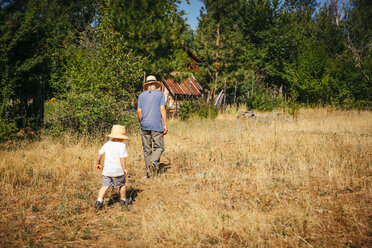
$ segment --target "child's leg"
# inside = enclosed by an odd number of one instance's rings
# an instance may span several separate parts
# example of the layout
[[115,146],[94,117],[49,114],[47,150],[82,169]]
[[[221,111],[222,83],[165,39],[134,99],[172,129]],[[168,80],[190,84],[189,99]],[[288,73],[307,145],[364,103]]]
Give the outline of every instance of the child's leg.
[[126,199],[126,186],[124,185],[122,185],[119,190],[120,194],[120,198],[121,200]]
[[98,195],[98,199],[103,199],[106,192],[109,187],[110,186],[102,186],[100,190],[99,191]]

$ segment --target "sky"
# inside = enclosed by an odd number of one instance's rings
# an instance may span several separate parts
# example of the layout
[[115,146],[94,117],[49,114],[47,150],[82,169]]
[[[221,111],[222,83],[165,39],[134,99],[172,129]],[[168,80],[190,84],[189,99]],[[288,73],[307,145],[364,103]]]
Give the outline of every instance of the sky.
[[190,5],[188,4],[186,0],[182,0],[180,5],[179,6],[180,9],[185,11],[186,13],[187,14],[183,17],[187,17],[188,20],[186,21],[190,26],[191,29],[196,30],[198,23],[197,17],[199,17],[201,7],[205,5],[199,0],[190,0]]

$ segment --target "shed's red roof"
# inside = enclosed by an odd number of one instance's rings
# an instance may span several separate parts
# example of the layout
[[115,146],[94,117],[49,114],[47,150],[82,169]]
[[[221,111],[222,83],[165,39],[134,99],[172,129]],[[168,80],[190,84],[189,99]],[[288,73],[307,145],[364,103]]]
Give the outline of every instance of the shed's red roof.
[[168,79],[162,78],[162,82],[173,95],[175,94],[188,95],[199,95],[203,94],[201,92],[202,88],[201,87],[193,76],[184,80],[180,83],[176,83],[173,79]]

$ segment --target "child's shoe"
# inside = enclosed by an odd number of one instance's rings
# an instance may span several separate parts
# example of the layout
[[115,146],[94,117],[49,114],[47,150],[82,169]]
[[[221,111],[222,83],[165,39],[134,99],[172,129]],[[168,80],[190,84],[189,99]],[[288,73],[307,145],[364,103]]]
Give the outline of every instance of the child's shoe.
[[99,201],[96,201],[95,206],[95,207],[97,210],[101,210],[103,207],[103,203]]
[[131,200],[129,199],[124,199],[126,200],[122,199],[120,202],[121,206],[126,206],[131,205]]

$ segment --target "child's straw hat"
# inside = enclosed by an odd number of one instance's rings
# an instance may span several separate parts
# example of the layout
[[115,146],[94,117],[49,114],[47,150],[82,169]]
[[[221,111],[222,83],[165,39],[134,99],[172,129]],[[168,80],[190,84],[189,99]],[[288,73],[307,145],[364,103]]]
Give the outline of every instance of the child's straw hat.
[[146,78],[146,82],[143,85],[143,90],[145,90],[145,92],[148,88],[150,84],[155,84],[157,89],[161,87],[161,83],[158,81],[157,81],[155,76],[151,75]]
[[112,128],[111,133],[107,136],[111,138],[125,139],[129,139],[128,135],[127,137],[126,134],[126,127],[121,125],[114,125]]

